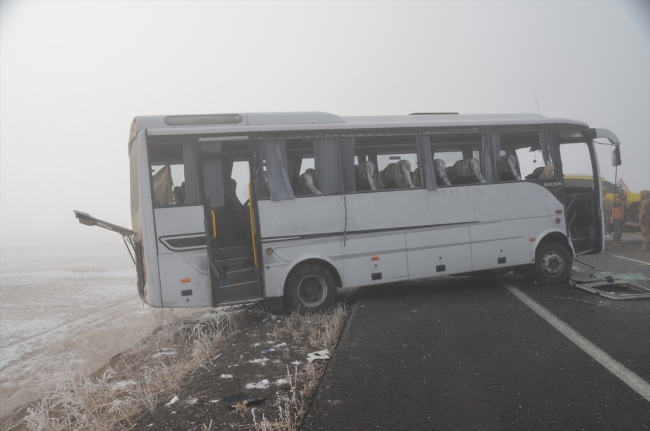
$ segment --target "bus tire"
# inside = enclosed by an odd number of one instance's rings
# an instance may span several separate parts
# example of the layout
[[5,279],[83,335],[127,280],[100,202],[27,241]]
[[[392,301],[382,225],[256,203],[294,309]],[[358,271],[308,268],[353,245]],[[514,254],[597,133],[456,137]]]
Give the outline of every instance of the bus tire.
[[291,272],[285,284],[285,304],[289,309],[298,311],[300,314],[315,313],[329,308],[334,303],[337,288],[334,276],[326,269],[319,265],[313,264],[307,264],[299,267]]
[[534,267],[534,274],[536,279],[541,283],[545,285],[557,285],[565,283],[567,281],[572,269],[572,257],[568,249],[561,244],[555,242],[551,242],[544,245],[537,251]]

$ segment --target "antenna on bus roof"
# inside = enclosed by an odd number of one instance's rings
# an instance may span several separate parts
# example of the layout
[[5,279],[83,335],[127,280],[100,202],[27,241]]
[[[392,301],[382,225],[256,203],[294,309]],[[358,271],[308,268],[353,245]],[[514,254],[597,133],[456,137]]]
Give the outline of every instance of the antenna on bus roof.
[[538,110],[538,112],[541,116],[541,113],[538,103],[536,95],[534,88],[534,87],[532,84],[531,86],[533,90],[534,96]]

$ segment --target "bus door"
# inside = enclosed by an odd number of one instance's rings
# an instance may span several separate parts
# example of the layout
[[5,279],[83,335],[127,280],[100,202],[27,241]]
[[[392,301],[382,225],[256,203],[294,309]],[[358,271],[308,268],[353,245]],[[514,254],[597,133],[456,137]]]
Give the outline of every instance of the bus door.
[[602,248],[603,239],[601,208],[601,183],[593,179],[600,178],[595,153],[593,147],[585,142],[575,142],[571,140],[567,142],[560,140],[561,167],[563,175],[568,175],[586,172],[590,174],[584,176],[584,180],[577,183],[565,181],[564,187],[565,195],[565,209],[568,234],[573,245],[576,255],[600,252]]
[[255,224],[255,203],[251,179],[252,153],[226,154],[204,154],[199,155],[205,217],[205,231],[207,246],[209,272],[214,306],[220,305],[254,301],[263,298],[259,260],[259,247]]

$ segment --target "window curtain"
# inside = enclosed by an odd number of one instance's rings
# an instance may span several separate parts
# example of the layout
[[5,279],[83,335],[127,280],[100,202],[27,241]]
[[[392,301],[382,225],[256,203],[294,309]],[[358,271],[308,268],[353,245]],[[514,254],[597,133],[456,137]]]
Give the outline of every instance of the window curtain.
[[551,157],[551,151],[549,135],[549,130],[541,131],[539,133],[540,148],[545,165],[550,161],[552,162]]
[[[206,201],[211,208],[223,206],[225,205],[223,172],[222,161],[220,158],[210,158],[203,160],[202,164]],[[221,153],[222,149],[222,142],[213,142],[211,143],[201,143],[200,145],[202,150],[209,153]]]
[[[259,146],[260,160],[265,160],[266,164],[271,200],[276,201],[295,198],[289,179],[288,168],[288,163],[286,151],[286,139],[269,139],[259,141]],[[262,187],[264,187],[264,179],[262,178]],[[259,173],[263,174],[262,169]]]
[[170,165],[164,165],[157,173],[153,175],[152,182],[152,186],[154,194],[154,199],[158,206],[173,205],[173,197],[172,190],[174,185],[172,178]]
[[493,183],[497,181],[497,171],[496,167],[500,152],[500,132],[489,132],[484,134],[483,133],[483,138],[481,152],[481,159],[480,161],[482,174],[487,183]]
[[435,179],[434,167],[433,164],[433,154],[431,149],[430,136],[428,135],[417,135],[418,152],[420,156],[420,162],[419,166],[421,175],[423,175],[423,183],[428,190],[437,190],[437,185]]
[[199,195],[198,179],[197,166],[195,154],[195,148],[194,144],[189,143],[187,144],[183,144],[182,148],[183,154],[185,184],[185,203],[190,204],[197,204],[200,202]]
[[222,162],[224,184],[226,184],[228,180],[232,178],[232,174],[234,163],[235,162],[231,159],[223,159]]
[[314,164],[316,173],[315,184],[316,188],[325,195],[339,193],[343,191],[343,183],[341,174],[337,144],[337,138],[317,138],[313,140],[314,156]]
[[[355,140],[354,138],[340,138],[340,146],[342,166],[343,175],[346,192],[356,192],[356,185],[355,156],[354,152]],[[359,164],[363,163],[360,159]]]

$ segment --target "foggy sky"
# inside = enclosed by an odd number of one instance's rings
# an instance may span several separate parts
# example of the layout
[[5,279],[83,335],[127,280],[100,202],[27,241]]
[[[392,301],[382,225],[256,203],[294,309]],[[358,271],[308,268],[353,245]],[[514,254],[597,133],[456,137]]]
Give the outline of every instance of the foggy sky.
[[[127,139],[130,123],[135,115],[157,115],[319,110],[342,115],[384,115],[417,112],[504,113],[537,113],[531,85],[535,87],[541,113],[548,117],[572,118],[615,131],[622,143],[623,164],[617,173],[633,191],[650,188],[650,10],[647,2],[478,2],[353,3],[79,2],[1,2],[0,15],[0,230],[2,245],[34,240],[120,241],[114,233],[79,225],[71,210],[83,210],[99,218],[130,227]],[[615,172],[609,164],[609,147],[598,148],[602,176],[613,182]]]

